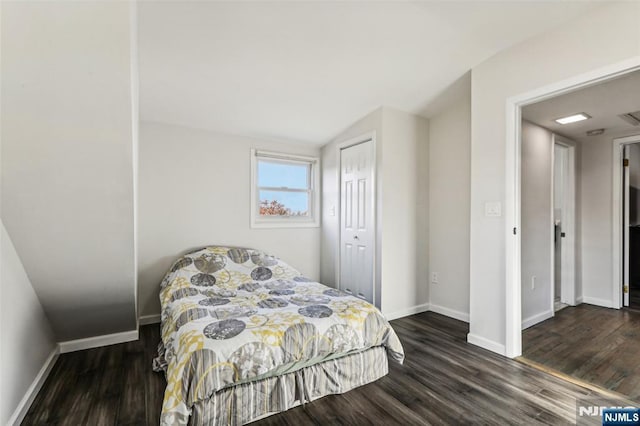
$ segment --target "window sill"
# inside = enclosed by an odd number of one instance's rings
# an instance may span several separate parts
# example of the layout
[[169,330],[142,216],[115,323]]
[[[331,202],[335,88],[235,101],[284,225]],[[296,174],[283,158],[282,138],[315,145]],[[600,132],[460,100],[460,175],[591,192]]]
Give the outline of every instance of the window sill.
[[320,225],[318,221],[311,220],[307,221],[283,220],[253,220],[251,224],[251,228],[265,229],[272,228],[318,228]]

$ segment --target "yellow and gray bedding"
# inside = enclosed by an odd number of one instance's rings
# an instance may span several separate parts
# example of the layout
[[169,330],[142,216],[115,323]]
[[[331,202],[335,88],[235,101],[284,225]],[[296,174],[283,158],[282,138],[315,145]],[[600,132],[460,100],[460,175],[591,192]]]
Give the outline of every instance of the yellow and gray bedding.
[[[282,390],[287,388],[286,376],[291,384],[313,371],[312,366],[350,356],[371,348],[382,347],[390,358],[401,363],[404,358],[403,349],[394,331],[384,317],[373,305],[340,291],[306,279],[296,270],[275,257],[257,250],[214,246],[188,254],[176,261],[162,282],[160,296],[162,307],[162,341],[168,382],[162,409],[161,424],[187,424],[195,406],[197,417],[207,417],[210,421],[223,413],[211,413],[205,402],[221,391],[233,387],[242,388],[242,384],[259,384],[263,387],[276,382],[268,379],[278,376],[284,378],[279,384]],[[340,393],[360,385],[356,373],[352,379],[346,373],[344,384],[326,385],[328,393]],[[386,373],[386,361],[376,365],[365,365],[348,368],[374,372],[377,367]],[[380,358],[368,356],[359,356],[343,364],[348,367],[361,357],[363,362]],[[252,391],[236,394],[236,399],[250,394],[254,403],[259,403]],[[290,397],[276,406],[282,409],[290,408]],[[315,398],[310,394],[308,398],[297,395],[304,402]],[[230,392],[223,393],[227,399],[232,397]]]

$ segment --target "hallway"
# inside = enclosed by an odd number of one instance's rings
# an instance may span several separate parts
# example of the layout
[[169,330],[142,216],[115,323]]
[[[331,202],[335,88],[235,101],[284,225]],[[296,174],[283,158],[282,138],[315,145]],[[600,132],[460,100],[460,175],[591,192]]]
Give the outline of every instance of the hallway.
[[640,401],[640,312],[625,310],[616,310],[583,304],[575,307],[568,307],[556,313],[555,317],[523,331],[523,357],[565,374],[627,396],[636,402]]

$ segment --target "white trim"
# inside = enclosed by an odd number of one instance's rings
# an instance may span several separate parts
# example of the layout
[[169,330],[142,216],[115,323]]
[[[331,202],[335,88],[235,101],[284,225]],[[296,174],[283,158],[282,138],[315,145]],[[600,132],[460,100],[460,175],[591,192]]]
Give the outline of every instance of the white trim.
[[[555,144],[566,148],[567,160],[563,178],[563,194],[564,202],[561,221],[562,225],[561,231],[567,235],[561,241],[561,264],[562,268],[561,281],[561,302],[572,306],[576,305],[575,295],[578,283],[576,281],[576,263],[575,258],[577,241],[576,236],[576,186],[577,182],[576,175],[576,145],[574,141],[554,133],[552,137],[553,144],[552,153],[552,176],[551,183],[552,187],[551,218],[553,225],[555,216]],[[551,278],[550,311],[555,312],[554,300],[555,296],[555,235],[552,234],[551,243]],[[555,233],[555,227],[551,226],[553,234]]]
[[132,1],[130,4],[130,55],[131,93],[132,121],[131,125],[132,143],[132,169],[133,191],[133,281],[134,304],[136,318],[139,312],[138,301],[138,273],[139,257],[138,253],[139,241],[139,205],[138,201],[139,197],[139,129],[140,123],[139,110],[139,66],[138,59],[139,55],[138,48],[139,44],[138,37],[138,1]]
[[[630,279],[630,269],[629,265],[630,259],[630,245],[629,241],[630,235],[630,231],[629,227],[630,223],[630,214],[631,210],[629,205],[630,201],[630,195],[631,185],[630,181],[631,175],[631,163],[628,167],[624,167],[623,170],[623,212],[622,231],[621,233],[623,237],[622,278],[621,286],[622,290],[621,295],[622,302],[621,303],[622,306],[629,306],[629,292],[624,293],[624,287],[629,285]],[[631,162],[631,151],[629,146],[625,144],[622,149],[624,161]],[[614,300],[617,292],[614,292]]]
[[[280,153],[258,150],[252,147],[251,151],[250,178],[250,204],[251,208],[250,217],[250,228],[311,228],[320,226],[320,167],[321,169],[319,157],[311,157],[284,153]],[[259,195],[256,168],[257,170],[258,157],[263,157],[280,160],[287,162],[299,162],[309,165],[310,169],[309,177],[310,179],[310,215],[307,217],[300,217],[260,218],[257,211],[259,204]]]
[[614,305],[612,301],[604,299],[585,296],[583,296],[582,301],[582,303],[599,306],[607,308],[614,308]]
[[485,339],[478,336],[469,335],[468,342],[471,337],[478,346],[489,348],[485,344],[495,347],[503,347],[503,354],[509,357],[516,357],[521,355],[522,345],[521,325],[522,321],[521,270],[521,205],[520,198],[521,178],[520,169],[521,163],[520,144],[522,121],[520,108],[517,104],[510,105],[508,99],[507,104],[507,123],[505,162],[505,179],[506,183],[505,202],[505,265],[506,269],[505,284],[506,319],[505,326],[505,346],[489,341],[482,343]]
[[[553,314],[555,306],[555,270],[556,266],[555,257],[555,242],[556,238],[555,219],[555,165],[557,160],[555,155],[556,143],[556,135],[552,132],[551,139],[551,163],[550,196],[550,217],[549,217],[551,226],[549,227],[550,237],[550,275],[549,279],[550,285],[549,303],[550,310]],[[529,328],[524,325],[530,319],[523,319],[522,324],[522,329]]]
[[467,336],[467,342],[474,345],[502,355],[506,354],[506,346],[499,343],[485,338],[480,336],[469,333]]
[[[618,138],[613,139],[612,144],[613,177],[612,182],[612,251],[612,295],[611,307],[618,309],[622,306],[622,255],[622,235],[623,220],[622,197],[623,199],[622,187],[623,186],[621,161],[622,157],[622,149],[625,145],[640,142],[640,134],[631,136]],[[598,303],[592,303],[601,306],[605,306]],[[591,303],[586,301],[585,296],[585,303]]]
[[584,303],[583,296],[580,296],[576,298],[575,303],[576,301],[576,306],[581,304]]
[[[530,104],[554,97],[578,89],[593,85],[640,69],[640,55],[635,57],[538,88],[506,99],[505,178],[505,309],[505,354],[509,357],[516,357],[522,354],[521,312],[521,261],[520,254],[521,242],[520,187],[521,107]],[[516,235],[512,234],[515,227],[518,231]],[[480,339],[477,335],[472,339]]]
[[23,397],[18,404],[15,410],[7,422],[8,425],[17,425],[21,424],[30,407],[51,371],[59,355],[59,348],[56,346],[47,358]]
[[152,315],[147,315],[139,317],[139,325],[146,325],[160,323],[161,321],[161,315],[159,314],[154,314]]
[[307,156],[279,152],[260,150],[256,149],[252,149],[252,155],[259,157],[270,158],[275,160],[296,161],[302,163],[319,163],[319,157]]
[[551,310],[545,311],[541,313],[536,314],[522,321],[522,330],[526,329],[534,325],[553,317],[554,315],[554,311],[552,308]]
[[385,318],[389,321],[420,313],[425,312],[430,310],[430,303],[425,303],[396,311],[389,313],[384,314]]
[[562,281],[561,288],[561,302],[574,306],[576,303],[576,295],[578,286],[582,290],[582,283],[577,281],[576,265],[577,241],[577,220],[576,216],[577,182],[577,166],[576,145],[574,141],[561,137],[556,136],[555,142],[568,147],[568,174],[565,181],[565,199],[566,205],[563,212],[563,218],[566,224],[566,235],[562,249],[561,260],[563,267],[561,277]]
[[430,309],[428,310],[457,320],[469,323],[469,314],[464,312],[459,311],[438,305],[430,304]]
[[378,262],[382,259],[378,259],[379,235],[381,235],[377,228],[377,217],[378,219],[377,205],[378,201],[377,163],[376,131],[371,131],[350,139],[336,143],[337,164],[336,173],[337,173],[338,195],[337,201],[338,227],[337,246],[335,262],[336,267],[335,272],[335,276],[336,288],[341,289],[340,279],[341,271],[341,243],[342,221],[342,202],[341,157],[342,150],[359,144],[370,142],[372,143],[372,208],[373,216],[372,220],[373,244],[372,250],[373,254],[373,299],[372,304],[379,308],[381,307],[381,302],[380,298],[381,288],[380,277],[378,273]]
[[138,340],[139,336],[138,329],[129,331],[111,334],[80,339],[61,342],[58,343],[60,353],[65,353],[88,349],[122,343]]

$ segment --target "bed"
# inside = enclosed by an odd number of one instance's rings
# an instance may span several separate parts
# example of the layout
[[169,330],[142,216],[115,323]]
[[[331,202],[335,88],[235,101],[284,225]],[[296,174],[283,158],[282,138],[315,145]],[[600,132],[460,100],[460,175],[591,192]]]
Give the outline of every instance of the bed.
[[173,425],[191,424],[222,425],[244,424],[330,394],[342,393],[376,380],[388,373],[388,358],[402,364],[405,354],[397,335],[383,316],[373,305],[343,292],[309,280],[281,260],[258,250],[243,248],[212,246],[186,254],[175,262],[162,281],[160,295],[162,308],[159,353],[154,362],[154,368],[165,372],[167,381],[160,424]]

